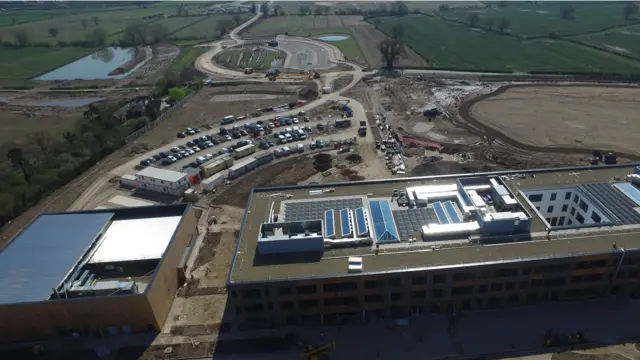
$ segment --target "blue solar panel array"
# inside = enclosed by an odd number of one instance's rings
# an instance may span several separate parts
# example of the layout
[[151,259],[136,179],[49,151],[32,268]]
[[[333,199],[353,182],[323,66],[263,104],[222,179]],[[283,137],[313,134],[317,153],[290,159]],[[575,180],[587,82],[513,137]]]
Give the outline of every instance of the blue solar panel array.
[[448,216],[452,223],[460,223],[461,221],[460,217],[457,212],[455,206],[451,201],[444,202],[444,206]]
[[449,224],[450,222],[444,209],[444,208],[440,202],[436,202],[432,204],[432,205],[437,217],[440,224]]
[[325,211],[324,217],[325,235],[328,238],[334,237],[335,235],[334,211],[333,209],[332,209]]
[[363,236],[367,234],[368,232],[367,225],[365,217],[364,208],[356,208],[355,213],[356,222],[357,234],[359,236]]
[[72,269],[76,263],[89,248],[114,215],[111,211],[106,213],[92,213],[46,214],[39,217],[0,253],[0,304],[23,303],[47,300],[53,291]]
[[351,224],[349,219],[350,211],[349,209],[341,209],[340,212],[341,230],[341,234],[343,238],[348,237],[353,234],[352,233]]
[[298,221],[319,220],[323,218],[325,211],[332,209],[337,211],[344,208],[355,209],[363,206],[362,198],[338,198],[337,199],[310,201],[303,201],[285,202],[284,206],[285,218],[286,221]]
[[633,209],[637,206],[635,202],[630,199],[622,192],[610,184],[606,183],[600,183],[596,184],[591,184],[579,185],[578,188],[583,192],[591,196],[603,204],[605,208],[618,219],[611,219],[621,224],[625,225],[636,224],[640,224],[640,214]]
[[368,201],[371,209],[371,215],[377,242],[381,243],[398,242],[399,240],[398,232],[395,224],[390,206],[389,201],[385,200],[379,201]]
[[623,183],[619,184],[615,184],[614,186],[624,193],[628,197],[638,205],[640,206],[640,192],[633,184],[627,183]]

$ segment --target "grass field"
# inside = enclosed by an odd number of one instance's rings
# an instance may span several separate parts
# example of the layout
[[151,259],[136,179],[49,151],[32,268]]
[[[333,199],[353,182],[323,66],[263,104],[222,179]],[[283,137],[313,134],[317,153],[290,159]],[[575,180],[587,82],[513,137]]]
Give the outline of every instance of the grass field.
[[600,33],[585,35],[574,37],[574,39],[587,43],[601,47],[605,49],[640,58],[640,25],[632,25],[630,26],[621,28]]
[[311,15],[305,16],[292,15],[290,16],[271,17],[260,21],[260,22],[246,31],[246,35],[267,35],[282,34],[287,32],[291,35],[306,36],[317,34],[325,33],[329,30],[334,31],[351,27],[358,25],[362,20],[362,16],[338,16],[334,15],[324,16],[315,16]]
[[[343,33],[349,36],[347,39],[339,41],[324,41],[327,43],[337,47],[343,53],[347,60],[356,62],[362,65],[368,65],[366,60],[358,44],[355,39],[354,34],[346,28],[347,32],[341,32]],[[326,35],[335,34],[339,34],[340,32],[327,32]],[[324,35],[326,34],[316,34],[319,35]]]
[[484,27],[486,19],[494,19],[496,24],[504,17],[511,21],[511,32],[516,35],[527,36],[541,35],[546,36],[552,31],[558,34],[565,35],[578,34],[602,30],[614,26],[622,25],[639,20],[636,16],[625,21],[623,14],[624,2],[617,2],[579,3],[573,4],[575,11],[572,19],[561,19],[560,10],[565,4],[539,2],[535,4],[527,2],[507,2],[506,8],[500,8],[495,5],[490,8],[480,9],[453,9],[440,13],[441,16],[459,21],[468,22],[469,13],[476,12],[480,15],[479,26]]
[[28,47],[27,48],[17,49],[0,48],[0,81],[7,79],[30,79],[40,74],[58,67],[84,56],[94,51],[93,49],[71,47],[59,48],[50,48]]
[[[209,18],[203,21],[196,23],[173,34],[172,35],[173,38],[187,38],[196,37],[203,40],[214,39],[219,35],[219,31],[217,29],[217,22],[224,20],[232,20],[234,15],[222,14],[210,15]],[[248,20],[251,16],[251,14],[241,14],[242,22]]]
[[403,41],[425,59],[431,66],[440,68],[515,71],[566,71],[628,73],[640,73],[640,63],[614,55],[562,41],[552,41],[547,39],[535,40],[523,40],[490,32],[478,31],[462,25],[424,16],[409,16],[400,18],[383,18],[382,29],[389,34],[393,25],[397,23],[403,24],[405,31]]
[[264,70],[272,68],[273,62],[277,59],[281,59],[281,63],[284,62],[285,53],[274,50],[267,50],[263,48],[259,48],[255,51],[249,48],[244,49],[236,49],[224,51],[216,56],[215,61],[219,64],[232,69],[238,69],[251,68],[255,70]]
[[182,70],[194,67],[194,63],[197,58],[208,50],[207,48],[203,47],[190,47],[186,48],[180,48],[180,54],[171,64],[168,71],[173,72],[180,73]]
[[[441,4],[447,4],[450,8],[463,7],[485,7],[480,1],[405,1],[405,3],[410,10],[418,9],[422,11],[430,11],[437,10]],[[379,9],[380,2],[353,1],[349,2],[344,2],[320,1],[304,4],[314,10],[316,6],[326,6],[331,8],[330,14],[333,14],[335,10],[343,10],[351,8],[355,8],[365,11]],[[278,3],[287,14],[297,14],[302,5],[301,2],[279,1]],[[389,7],[391,3],[387,2],[385,6]]]

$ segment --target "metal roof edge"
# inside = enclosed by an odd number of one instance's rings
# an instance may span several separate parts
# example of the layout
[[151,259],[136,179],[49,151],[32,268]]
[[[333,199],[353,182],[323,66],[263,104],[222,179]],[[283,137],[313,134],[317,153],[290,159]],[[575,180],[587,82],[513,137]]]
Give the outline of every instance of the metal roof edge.
[[246,224],[246,220],[249,212],[249,204],[251,204],[254,195],[255,189],[254,187],[249,194],[249,198],[247,202],[247,207],[243,216],[240,231],[236,240],[236,246],[234,250],[234,253],[229,272],[227,277],[226,286],[234,283],[231,278],[234,270],[235,264],[241,241],[245,228]]

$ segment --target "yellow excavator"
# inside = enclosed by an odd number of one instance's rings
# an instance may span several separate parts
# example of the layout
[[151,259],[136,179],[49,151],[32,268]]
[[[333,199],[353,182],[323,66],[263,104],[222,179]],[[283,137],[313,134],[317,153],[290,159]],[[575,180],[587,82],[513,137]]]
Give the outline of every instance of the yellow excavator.
[[328,353],[330,349],[334,349],[336,346],[335,342],[331,342],[326,344],[314,347],[315,346],[309,345],[303,352],[301,358],[303,360],[316,360],[329,359]]

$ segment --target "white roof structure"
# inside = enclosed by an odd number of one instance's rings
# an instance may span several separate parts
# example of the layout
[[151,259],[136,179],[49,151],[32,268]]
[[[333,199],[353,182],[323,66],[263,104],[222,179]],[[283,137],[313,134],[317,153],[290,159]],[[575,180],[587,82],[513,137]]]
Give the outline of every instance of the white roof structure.
[[98,246],[88,263],[104,263],[121,262],[141,260],[160,259],[167,247],[182,217],[180,216],[167,216],[163,217],[122,220],[113,221],[104,233],[102,241]]
[[148,167],[135,174],[138,176],[144,176],[160,180],[171,182],[176,182],[188,176],[188,174],[183,172],[179,172],[166,169],[162,169],[153,167]]
[[147,206],[151,206],[155,205],[154,203],[137,199],[132,198],[120,195],[117,195],[107,201],[111,204],[123,207],[134,207]]

